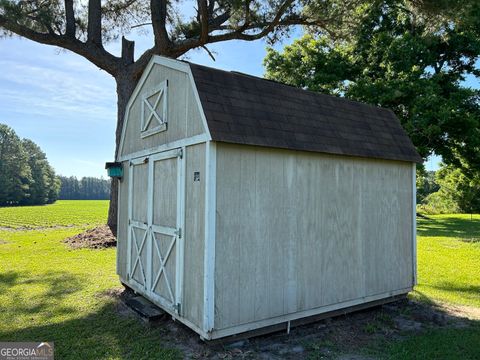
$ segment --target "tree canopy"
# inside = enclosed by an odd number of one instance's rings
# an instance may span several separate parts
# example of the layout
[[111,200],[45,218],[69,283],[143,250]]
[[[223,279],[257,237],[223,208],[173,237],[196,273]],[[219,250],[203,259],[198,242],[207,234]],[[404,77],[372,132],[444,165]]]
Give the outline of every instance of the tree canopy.
[[[207,46],[213,43],[231,40],[251,41],[267,37],[272,42],[286,36],[293,26],[305,26],[311,32],[336,44],[340,44],[343,38],[348,48],[349,38],[359,38],[359,34],[374,36],[365,38],[367,48],[369,40],[381,44],[375,37],[377,26],[382,28],[389,22],[378,19],[390,19],[389,10],[384,15],[377,12],[387,9],[404,8],[413,15],[405,17],[416,20],[405,21],[405,26],[417,24],[416,18],[426,18],[447,24],[459,22],[465,12],[477,0],[397,0],[388,2],[364,0],[206,0],[184,1],[158,0],[90,0],[86,2],[75,0],[0,0],[0,29],[7,35],[17,35],[44,44],[56,46],[73,52],[85,58],[114,77],[116,81],[118,102],[116,138],[117,152],[123,125],[126,104],[136,84],[152,55],[161,55],[174,58],[178,58],[192,49],[204,49],[213,57]],[[145,29],[152,39],[151,47],[137,57],[134,53],[134,43],[125,38],[133,28]],[[118,183],[113,181],[108,222],[115,235]],[[419,133],[419,141],[426,141],[425,150],[430,148],[428,141],[442,142],[440,137],[433,138],[441,132],[432,127],[427,133]],[[121,54],[115,54],[106,50],[105,43],[122,37]],[[376,71],[383,61],[378,55],[370,60],[378,60],[372,70]],[[471,107],[471,101],[465,101],[463,108]],[[414,124],[409,133],[420,127]],[[464,98],[470,95],[457,94]],[[448,27],[439,31],[448,31]]]
[[57,199],[59,191],[60,183],[48,161],[44,152],[33,141],[26,139],[21,140],[12,129],[5,125],[0,124],[0,205],[36,205],[52,203]]
[[[386,0],[373,2],[362,10],[360,24],[350,38],[336,39],[326,35],[309,33],[280,52],[270,49],[265,60],[266,74],[268,78],[311,90],[342,96],[392,109],[399,118],[422,156],[426,157],[434,153],[441,155],[446,163],[458,166],[465,164],[472,170],[480,165],[480,91],[465,86],[464,82],[468,76],[478,77],[480,73],[478,62],[480,50],[480,4],[476,1],[465,1],[460,8],[458,2],[452,1],[447,4],[424,1],[417,2],[423,11],[417,11],[409,1]],[[447,5],[443,11],[435,11],[443,5]]]

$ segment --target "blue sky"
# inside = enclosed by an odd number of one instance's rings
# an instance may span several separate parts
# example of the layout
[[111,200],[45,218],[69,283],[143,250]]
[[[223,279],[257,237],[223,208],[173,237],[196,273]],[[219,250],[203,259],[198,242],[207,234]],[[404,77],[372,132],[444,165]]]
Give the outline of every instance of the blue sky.
[[[79,56],[72,53],[18,38],[0,39],[0,122],[11,126],[19,136],[31,139],[45,151],[50,162],[59,174],[69,176],[105,176],[104,163],[113,159],[116,115],[116,104],[115,83],[112,77]],[[263,74],[262,61],[265,55],[266,44],[262,40],[251,43],[236,41],[227,43],[213,45],[208,48],[215,53],[215,62],[202,50],[196,50],[187,54],[188,60],[194,62],[228,70],[235,70],[259,76]],[[137,55],[148,46],[148,38],[137,40]],[[118,50],[118,43],[110,46],[113,51]]]
[[[77,55],[51,47],[18,38],[0,39],[0,122],[11,126],[19,136],[31,139],[45,151],[50,162],[58,174],[69,176],[105,176],[104,163],[113,159],[116,116],[116,104],[115,83],[112,77]],[[192,50],[186,56],[189,61],[228,70],[234,70],[259,76],[263,74],[262,62],[266,52],[266,44],[263,40],[254,42],[235,41],[210,45],[209,49],[216,55],[215,63],[204,50]],[[139,38],[133,35],[136,41],[136,56],[150,45],[147,37]],[[427,169],[435,169],[441,159],[434,157],[427,162]],[[118,44],[110,44],[110,50],[118,52]],[[281,49],[282,44],[276,46]]]

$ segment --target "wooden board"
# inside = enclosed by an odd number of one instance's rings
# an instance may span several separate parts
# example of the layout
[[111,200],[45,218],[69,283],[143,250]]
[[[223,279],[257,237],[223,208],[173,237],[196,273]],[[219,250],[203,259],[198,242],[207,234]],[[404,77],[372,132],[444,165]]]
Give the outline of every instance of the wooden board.
[[[122,146],[121,156],[126,156],[143,150],[150,149],[169,143],[202,134],[206,132],[204,128],[199,109],[189,77],[186,72],[170,68],[156,63],[151,69],[144,83],[140,84],[141,88],[128,109],[123,145]],[[145,106],[142,106],[144,96],[152,93],[163,82],[168,80],[166,117],[167,123],[166,130],[147,137],[141,137],[141,129],[142,109],[145,110]]]
[[221,144],[217,145],[217,197],[215,283],[215,330],[331,305],[411,287],[413,283],[412,264],[412,167],[410,163],[325,155],[266,148]]
[[[185,266],[182,311],[182,315],[198,327],[203,328],[203,309],[204,295],[203,291],[204,283],[204,244],[205,208],[205,143],[187,147],[185,152],[186,170],[185,223],[184,260]],[[199,181],[194,181],[195,172],[199,173]]]

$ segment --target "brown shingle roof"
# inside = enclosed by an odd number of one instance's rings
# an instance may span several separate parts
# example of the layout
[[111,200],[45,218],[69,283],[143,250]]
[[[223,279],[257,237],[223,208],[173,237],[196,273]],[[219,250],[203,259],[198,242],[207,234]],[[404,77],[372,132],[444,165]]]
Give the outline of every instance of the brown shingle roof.
[[263,79],[247,75],[219,70],[190,63],[192,72],[213,141],[272,147],[353,156],[417,162],[423,161],[399,121],[391,110],[381,108],[337,97],[311,92]]

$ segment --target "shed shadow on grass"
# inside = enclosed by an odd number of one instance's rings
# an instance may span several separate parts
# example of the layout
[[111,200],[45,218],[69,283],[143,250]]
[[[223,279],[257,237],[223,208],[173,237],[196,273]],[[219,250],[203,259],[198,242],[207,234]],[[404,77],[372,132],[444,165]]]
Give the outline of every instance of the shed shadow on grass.
[[[56,356],[61,359],[172,359],[193,358],[200,359],[239,358],[298,359],[323,358],[336,358],[342,354],[357,354],[356,359],[361,359],[367,349],[374,357],[386,355],[385,348],[413,339],[422,339],[425,344],[421,351],[428,352],[428,338],[433,333],[438,338],[452,330],[450,322],[458,323],[466,320],[443,314],[436,306],[405,300],[293,328],[289,335],[283,332],[256,337],[233,344],[227,340],[222,344],[207,344],[200,342],[198,335],[177,322],[166,319],[152,325],[147,325],[130,314],[125,314],[125,307],[117,295],[108,297],[105,303],[88,315],[56,323],[51,323],[39,326],[31,326],[16,330],[0,332],[0,340],[16,341],[27,340],[55,342]],[[472,336],[466,338],[462,346],[471,346]],[[459,331],[471,335],[469,328],[459,328]],[[419,323],[420,330],[407,330],[410,328],[415,329]],[[475,327],[479,329],[479,322],[475,322]],[[458,344],[451,343],[452,348]],[[450,341],[447,337],[444,342]]]
[[453,217],[444,217],[446,218],[426,219],[417,219],[417,233],[419,236],[432,237],[438,237],[459,238],[465,241],[469,241],[473,242],[480,241],[480,219],[461,219]]
[[182,359],[180,351],[173,349],[164,341],[165,333],[162,329],[149,328],[135,319],[119,315],[116,309],[115,302],[108,302],[88,315],[56,323],[51,323],[41,326],[31,326],[16,330],[0,332],[0,341],[47,341],[55,343],[55,357],[61,359],[93,360],[110,358],[121,359]]
[[[72,307],[64,305],[66,297],[76,292],[81,291],[84,287],[84,283],[78,277],[71,274],[57,271],[50,271],[32,276],[32,273],[24,272],[9,271],[0,274],[0,293],[3,295],[8,294],[8,298],[13,299],[13,303],[8,305],[0,314],[0,320],[3,315],[18,316],[33,316],[37,314],[48,312],[55,316],[70,313],[75,310]],[[25,294],[33,287],[36,289],[32,293],[30,298],[26,299]]]

